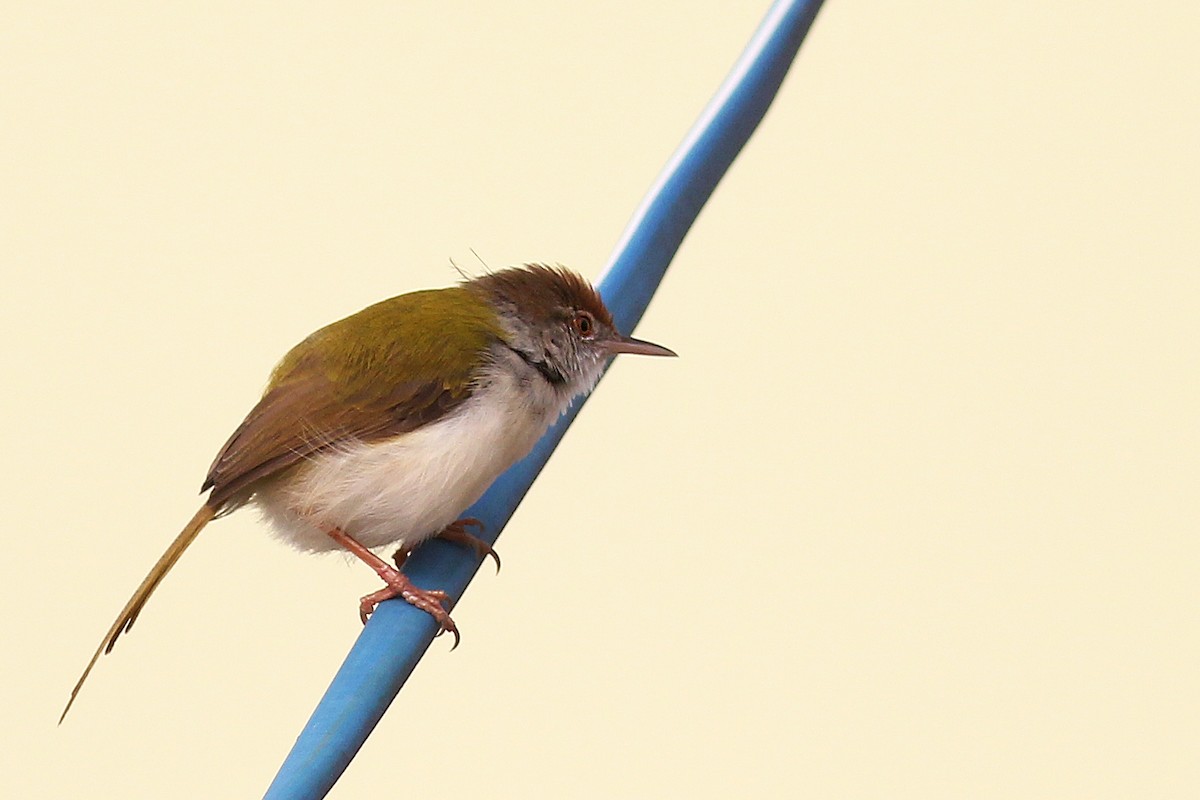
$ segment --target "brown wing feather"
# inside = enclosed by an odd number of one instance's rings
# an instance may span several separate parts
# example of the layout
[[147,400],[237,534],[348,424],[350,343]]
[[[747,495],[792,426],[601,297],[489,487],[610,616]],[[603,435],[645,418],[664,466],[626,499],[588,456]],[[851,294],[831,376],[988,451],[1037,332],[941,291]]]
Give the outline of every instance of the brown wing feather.
[[213,489],[208,502],[216,508],[239,503],[249,496],[255,484],[286,469],[315,454],[349,441],[371,441],[398,435],[435,421],[465,401],[471,394],[470,385],[461,385],[452,389],[440,382],[404,383],[397,386],[384,397],[369,401],[342,399],[329,379],[319,374],[310,374],[283,383],[267,392],[223,447],[210,468],[202,490]]
[[[274,371],[267,392],[222,449],[210,469],[203,488],[213,490],[208,503],[226,512],[248,499],[256,484],[320,452],[350,440],[370,441],[402,434],[434,421],[470,397],[476,369],[500,332],[490,307],[461,286],[445,289],[411,293],[378,303],[315,332],[288,353]],[[396,375],[409,379],[393,384]]]

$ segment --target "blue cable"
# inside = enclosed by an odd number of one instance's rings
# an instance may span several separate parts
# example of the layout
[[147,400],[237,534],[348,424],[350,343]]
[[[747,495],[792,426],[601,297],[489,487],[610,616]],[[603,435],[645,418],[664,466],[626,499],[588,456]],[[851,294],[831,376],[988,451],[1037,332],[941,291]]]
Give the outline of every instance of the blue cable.
[[[677,249],[714,189],[765,114],[815,17],[822,0],[776,0],[732,70],[657,179],[629,223],[597,285],[621,332],[631,332],[645,311]],[[315,800],[327,794],[378,722],[433,639],[437,629],[431,617],[401,600],[382,602],[361,633],[267,791],[264,800]],[[483,538],[494,541],[559,442],[582,404],[582,398],[550,429],[527,457],[504,473],[465,514],[484,522]],[[479,567],[479,559],[470,550],[433,539],[415,552],[405,565],[405,571],[419,586],[442,589],[458,599]]]

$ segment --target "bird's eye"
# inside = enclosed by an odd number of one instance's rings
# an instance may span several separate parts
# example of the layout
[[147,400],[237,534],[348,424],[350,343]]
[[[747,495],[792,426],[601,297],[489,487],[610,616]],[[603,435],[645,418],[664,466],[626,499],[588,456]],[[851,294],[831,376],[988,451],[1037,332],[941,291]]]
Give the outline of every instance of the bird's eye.
[[588,311],[578,311],[572,320],[572,326],[577,333],[582,337],[589,340],[595,333],[595,319]]

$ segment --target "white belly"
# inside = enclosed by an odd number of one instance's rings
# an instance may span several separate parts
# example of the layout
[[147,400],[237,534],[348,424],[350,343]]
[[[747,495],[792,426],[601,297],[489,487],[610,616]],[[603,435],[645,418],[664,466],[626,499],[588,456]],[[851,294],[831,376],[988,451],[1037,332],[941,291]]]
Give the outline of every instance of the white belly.
[[283,480],[259,490],[253,499],[276,534],[303,551],[324,551],[339,547],[321,529],[335,526],[371,549],[402,540],[411,547],[435,534],[460,517],[505,469],[526,454],[560,413],[559,403],[546,403],[519,391],[513,383],[502,378],[480,391],[447,418],[391,440],[369,443],[353,442],[317,456]]

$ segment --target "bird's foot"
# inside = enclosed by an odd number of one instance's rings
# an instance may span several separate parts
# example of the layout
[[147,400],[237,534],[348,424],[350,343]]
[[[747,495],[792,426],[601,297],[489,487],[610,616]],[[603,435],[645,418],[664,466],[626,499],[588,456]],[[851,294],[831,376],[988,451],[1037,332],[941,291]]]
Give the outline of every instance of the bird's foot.
[[501,563],[499,555],[490,544],[477,536],[467,532],[466,528],[475,527],[482,533],[484,527],[483,523],[475,518],[464,518],[450,524],[438,534],[436,538],[470,547],[474,550],[479,558],[489,557],[494,560],[497,572],[500,572]]
[[384,569],[376,571],[387,584],[384,588],[361,598],[360,603],[360,617],[364,625],[379,603],[392,598],[399,597],[415,607],[429,614],[439,625],[439,634],[447,631],[453,634],[455,641],[452,649],[458,646],[461,637],[455,624],[447,612],[445,606],[451,600],[445,591],[422,589],[416,586],[402,572],[385,565]]
[[396,568],[389,565],[363,545],[337,527],[322,528],[325,533],[370,566],[388,584],[382,589],[360,599],[360,617],[364,624],[380,602],[398,597],[431,615],[439,626],[439,634],[448,631],[454,635],[456,648],[460,640],[460,634],[444,606],[450,599],[448,594],[439,590],[425,590],[416,586]]
[[[498,573],[501,566],[500,557],[493,547],[481,538],[467,532],[467,527],[475,527],[483,531],[483,523],[475,518],[464,518],[450,524],[434,537],[450,542],[467,546],[474,550],[479,558],[489,557],[493,559]],[[401,568],[413,551],[405,547],[401,547],[392,555],[397,567]]]

